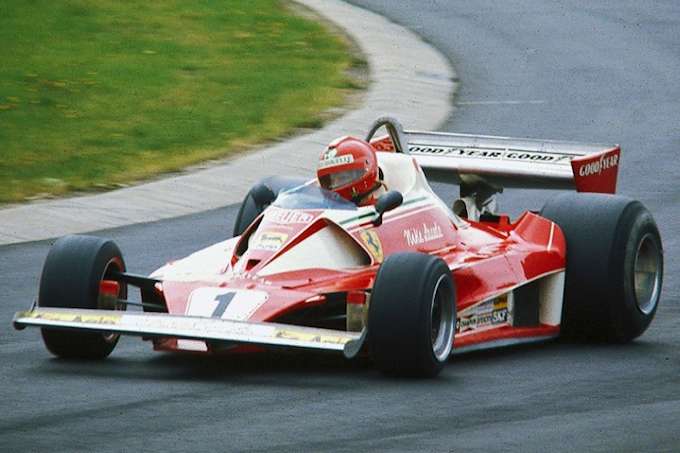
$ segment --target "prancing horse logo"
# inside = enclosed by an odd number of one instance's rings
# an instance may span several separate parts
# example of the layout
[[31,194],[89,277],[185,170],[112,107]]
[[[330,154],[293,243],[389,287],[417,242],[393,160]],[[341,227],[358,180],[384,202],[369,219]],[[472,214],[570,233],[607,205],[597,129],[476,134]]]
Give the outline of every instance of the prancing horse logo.
[[366,246],[368,250],[373,257],[376,262],[382,262],[384,257],[383,252],[382,245],[380,240],[376,232],[372,229],[360,231],[360,237]]

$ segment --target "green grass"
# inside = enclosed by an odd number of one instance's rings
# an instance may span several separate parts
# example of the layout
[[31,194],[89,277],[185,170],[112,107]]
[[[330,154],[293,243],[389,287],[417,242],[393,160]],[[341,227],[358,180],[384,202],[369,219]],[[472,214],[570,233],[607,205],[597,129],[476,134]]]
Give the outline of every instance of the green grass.
[[226,155],[247,146],[286,134],[298,127],[321,125],[322,111],[342,103],[348,90],[356,87],[346,72],[355,62],[344,40],[317,23],[292,13],[280,0],[157,0],[146,2],[123,0],[3,0],[0,4],[0,196],[0,203],[68,192],[110,187]]

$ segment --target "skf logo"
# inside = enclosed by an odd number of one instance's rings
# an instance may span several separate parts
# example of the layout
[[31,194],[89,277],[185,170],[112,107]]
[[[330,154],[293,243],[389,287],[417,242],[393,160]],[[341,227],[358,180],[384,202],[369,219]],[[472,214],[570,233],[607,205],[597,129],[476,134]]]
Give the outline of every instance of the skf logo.
[[362,241],[376,262],[382,262],[384,257],[383,252],[382,245],[380,240],[376,232],[372,229],[360,231],[360,237]]

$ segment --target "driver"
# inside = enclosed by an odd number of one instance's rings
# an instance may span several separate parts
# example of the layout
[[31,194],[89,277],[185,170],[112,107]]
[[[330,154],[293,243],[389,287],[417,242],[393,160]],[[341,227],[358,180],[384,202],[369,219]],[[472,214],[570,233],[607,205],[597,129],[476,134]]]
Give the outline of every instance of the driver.
[[334,140],[321,155],[319,161],[317,169],[317,178],[321,187],[335,192],[342,197],[360,206],[364,206],[374,204],[378,196],[384,192],[384,184],[381,179],[375,151],[369,143],[363,140],[347,136]]

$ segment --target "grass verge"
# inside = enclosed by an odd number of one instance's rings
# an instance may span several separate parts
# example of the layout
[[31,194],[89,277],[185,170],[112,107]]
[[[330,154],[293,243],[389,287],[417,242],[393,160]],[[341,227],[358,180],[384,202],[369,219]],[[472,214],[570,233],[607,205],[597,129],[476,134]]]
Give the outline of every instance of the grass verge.
[[70,191],[109,188],[210,159],[219,158],[247,146],[287,134],[299,127],[319,127],[323,120],[322,112],[341,104],[348,92],[358,87],[347,71],[362,63],[350,54],[346,40],[317,22],[293,13],[286,3],[276,0],[226,0],[204,1],[159,0],[144,2],[112,0],[5,0],[0,3],[0,72],[0,204],[62,194]]

